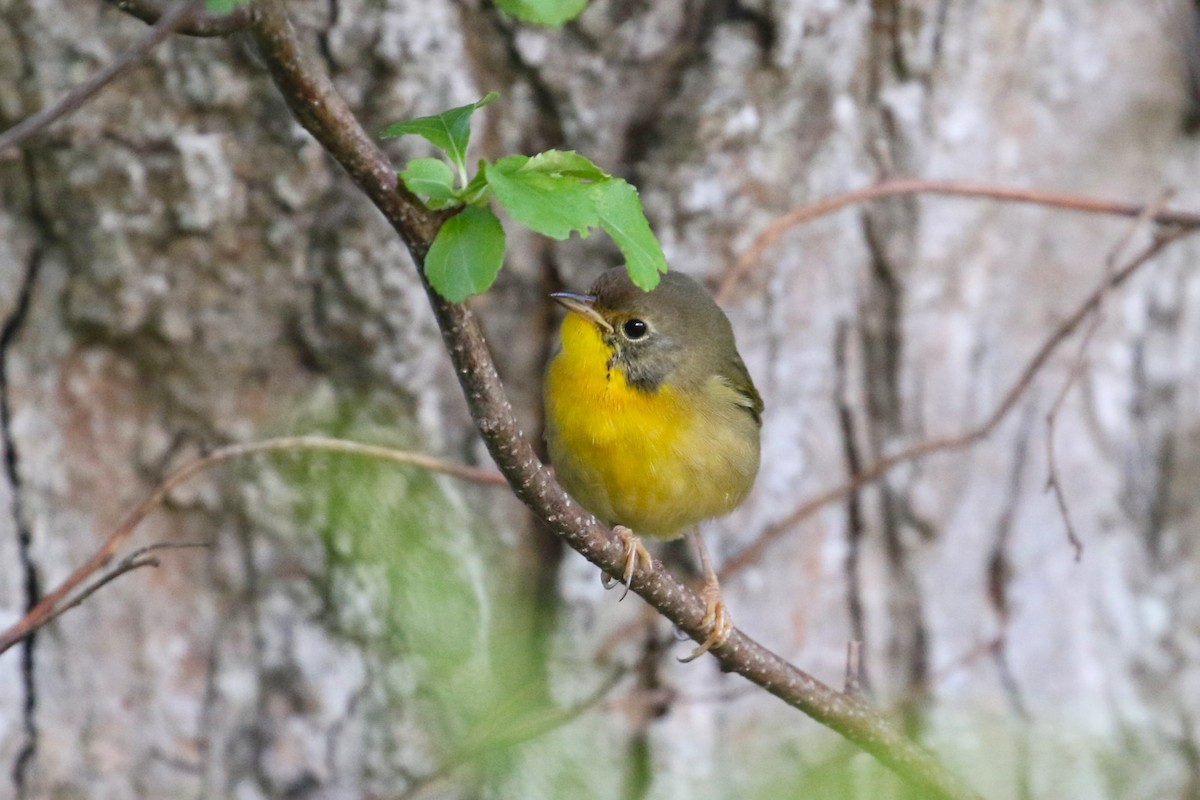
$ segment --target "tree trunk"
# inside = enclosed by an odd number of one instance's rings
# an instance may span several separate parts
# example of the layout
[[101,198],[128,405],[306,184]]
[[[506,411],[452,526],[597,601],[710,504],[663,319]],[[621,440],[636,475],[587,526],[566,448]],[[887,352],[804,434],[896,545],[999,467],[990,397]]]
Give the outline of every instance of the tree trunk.
[[[162,565],[127,573],[0,659],[0,797],[894,797],[903,789],[833,735],[708,663],[676,664],[686,650],[638,601],[602,592],[594,569],[552,540],[505,490],[345,456],[304,453],[225,464],[178,489],[129,545],[205,542],[207,548],[155,551]],[[315,431],[428,452],[456,462],[487,464],[404,244],[290,116],[244,38],[171,38],[81,110],[0,158],[0,623],[3,627],[84,560],[171,468],[224,442]],[[961,179],[1152,203],[1173,187],[1172,207],[1200,209],[1200,143],[1188,129],[1196,114],[1197,9],[1190,2],[701,0],[650,3],[598,0],[561,31],[521,25],[478,0],[304,1],[288,8],[367,129],[502,93],[475,121],[476,157],[572,148],[636,184],[672,266],[717,284],[762,230],[789,208],[884,179]],[[841,683],[848,639],[863,639],[867,691],[988,797],[1194,798],[1200,788],[1195,531],[1200,522],[1200,244],[1185,238],[1102,298],[1097,312],[1054,355],[989,438],[905,464],[800,523],[722,586],[735,623],[820,679]],[[976,428],[995,410],[1041,344],[1155,232],[1146,222],[959,197],[906,196],[851,207],[789,231],[722,300],[765,402],[763,470],[748,503],[704,533],[726,560],[807,499],[911,444]],[[527,433],[540,431],[540,375],[555,341],[554,288],[582,289],[618,256],[605,236],[554,243],[510,228],[507,264],[492,292],[474,300]],[[7,127],[58,98],[146,32],[146,25],[106,4],[0,0],[0,126]],[[1049,476],[1047,416],[1071,381],[1053,427],[1054,470],[1083,553],[1077,561]],[[396,165],[430,152],[412,136],[386,145]]]

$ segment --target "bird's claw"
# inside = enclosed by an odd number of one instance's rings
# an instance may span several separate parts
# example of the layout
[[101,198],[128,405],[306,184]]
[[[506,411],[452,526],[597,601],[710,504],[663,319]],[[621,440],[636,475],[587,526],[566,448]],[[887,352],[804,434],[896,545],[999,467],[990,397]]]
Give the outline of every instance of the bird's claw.
[[[649,570],[653,568],[653,560],[645,547],[629,528],[619,525],[614,527],[614,531],[623,544],[625,564],[621,581],[626,587],[619,600],[624,600],[629,591],[632,578],[639,561]],[[601,572],[601,583],[606,590],[610,589],[617,584],[616,580],[609,577],[607,573]]]
[[734,629],[731,617],[720,593],[719,585],[714,582],[705,584],[703,595],[706,602],[706,612],[701,622],[702,626],[710,630],[705,640],[689,655],[678,659],[681,663],[689,663],[713,648],[723,645],[728,639]]

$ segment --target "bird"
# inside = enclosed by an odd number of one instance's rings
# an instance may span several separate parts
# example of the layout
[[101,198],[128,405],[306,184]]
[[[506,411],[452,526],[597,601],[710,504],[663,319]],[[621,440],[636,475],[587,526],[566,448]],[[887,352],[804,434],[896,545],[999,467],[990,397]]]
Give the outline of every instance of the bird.
[[[746,500],[759,470],[763,401],[738,350],[730,321],[701,284],[680,271],[667,271],[653,290],[645,291],[634,284],[624,266],[604,270],[586,293],[558,292],[549,295],[567,310],[561,329],[561,346],[549,362],[544,380],[545,434],[548,453],[559,482],[576,501],[620,536],[626,560],[622,579],[627,591],[638,562],[653,570],[653,562],[638,536],[667,541],[691,534],[705,575],[704,590],[706,639],[683,661],[690,661],[726,641],[734,628],[710,559],[696,525],[727,514]],[[601,575],[607,589],[616,585]]]

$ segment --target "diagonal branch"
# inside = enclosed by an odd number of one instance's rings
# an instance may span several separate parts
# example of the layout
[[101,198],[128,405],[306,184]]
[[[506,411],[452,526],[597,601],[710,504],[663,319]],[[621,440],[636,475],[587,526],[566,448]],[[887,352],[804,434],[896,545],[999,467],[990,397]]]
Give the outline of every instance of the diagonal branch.
[[1175,226],[1158,232],[1152,241],[1119,269],[1106,274],[1103,280],[1042,344],[997,406],[981,424],[970,430],[954,435],[927,439],[881,460],[854,475],[850,480],[829,489],[804,502],[781,520],[768,526],[757,538],[727,561],[721,577],[730,576],[757,562],[771,544],[826,504],[837,501],[864,486],[881,478],[896,466],[934,454],[969,447],[987,438],[1001,424],[1060,345],[1071,336],[1102,302],[1106,295],[1124,283],[1156,255],[1172,243],[1194,232],[1196,228],[1188,226]]
[[322,436],[297,436],[264,440],[220,447],[207,455],[189,462],[174,471],[126,517],[89,559],[46,595],[16,623],[0,634],[0,654],[48,623],[71,606],[63,607],[68,597],[85,581],[108,564],[142,521],[161,504],[171,491],[197,475],[222,462],[259,453],[312,450],[353,454],[415,466],[487,485],[505,486],[504,478],[492,470],[451,463],[428,455]]
[[100,589],[123,575],[144,567],[159,567],[161,562],[156,556],[149,556],[148,553],[158,550],[208,548],[210,544],[203,542],[171,543],[164,542],[139,548],[120,561],[114,568],[83,590],[68,603],[57,608],[45,620],[43,625],[51,623],[67,612],[79,606]]
[[[1074,550],[1076,562],[1082,558],[1083,544],[1077,535],[1058,468],[1055,438],[1058,416],[1071,389],[1085,370],[1087,353],[1092,339],[1102,323],[1105,294],[1099,294],[1091,308],[1091,319],[1081,339],[1075,359],[1060,390],[1045,417],[1046,426],[1045,441],[1048,474],[1045,489],[1052,492],[1064,523],[1068,539]],[[1148,206],[1113,248],[1105,262],[1106,291],[1113,288],[1111,278],[1119,257],[1138,232],[1149,223],[1171,198],[1174,192],[1167,192],[1153,206]],[[1162,235],[1162,231],[1155,231],[1156,238]]]
[[[622,575],[624,561],[622,545],[611,533],[565,494],[522,434],[498,376],[478,322],[467,306],[448,303],[434,292],[422,278],[473,418],[490,452],[516,494],[569,545],[613,577]],[[293,114],[348,172],[405,241],[419,266],[442,219],[423,208],[414,196],[398,184],[393,168],[362,130],[326,75],[313,65],[312,57],[301,49],[281,0],[260,0],[252,32],[265,63]],[[735,630],[725,644],[712,651],[724,670],[740,674],[853,741],[930,798],[975,798],[979,796],[923,749],[905,737],[897,727],[858,699],[834,690]],[[635,576],[632,589],[698,642],[706,638],[704,601],[658,566],[648,574],[642,569]]]
[[127,68],[138,61],[181,26],[199,6],[199,0],[178,0],[169,10],[160,17],[147,35],[57,102],[28,117],[0,135],[0,152],[20,144],[62,117],[78,109]]

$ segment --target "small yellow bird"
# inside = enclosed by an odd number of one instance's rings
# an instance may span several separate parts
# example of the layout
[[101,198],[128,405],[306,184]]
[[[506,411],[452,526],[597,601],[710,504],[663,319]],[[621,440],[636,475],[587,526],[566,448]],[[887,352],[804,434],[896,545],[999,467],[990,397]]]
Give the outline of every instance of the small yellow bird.
[[[633,532],[657,539],[677,539],[701,521],[729,513],[746,499],[759,469],[762,401],[737,350],[731,324],[704,288],[684,274],[669,271],[654,290],[645,293],[630,280],[624,266],[605,271],[586,294],[561,292],[550,295],[568,310],[562,326],[562,346],[549,365],[545,380],[546,436],[551,459],[561,484],[584,507],[615,530],[626,544],[625,591],[639,560],[651,568],[652,560]],[[694,536],[705,574],[706,626],[711,626],[708,637],[687,661],[726,641],[733,628],[702,539]]]

